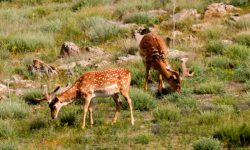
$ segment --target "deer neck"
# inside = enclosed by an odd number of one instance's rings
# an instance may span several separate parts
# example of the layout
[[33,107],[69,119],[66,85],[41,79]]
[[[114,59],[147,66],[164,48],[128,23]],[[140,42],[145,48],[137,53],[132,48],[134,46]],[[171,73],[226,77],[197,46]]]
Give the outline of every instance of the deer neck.
[[77,97],[77,92],[78,94],[77,90],[78,92],[76,85],[73,85],[73,86],[69,88],[69,89],[57,96],[57,97],[61,103],[63,103],[67,104],[74,101],[75,100],[73,99]]
[[158,70],[163,76],[164,77],[168,80],[170,78],[171,74],[171,72],[165,68],[168,66],[168,63],[162,60],[155,60],[153,63],[153,65],[154,69]]

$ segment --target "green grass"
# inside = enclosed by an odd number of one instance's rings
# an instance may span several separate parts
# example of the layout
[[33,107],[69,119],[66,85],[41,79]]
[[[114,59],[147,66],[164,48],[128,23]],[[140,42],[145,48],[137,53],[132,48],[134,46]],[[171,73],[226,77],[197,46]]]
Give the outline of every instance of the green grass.
[[6,100],[4,101],[0,101],[0,117],[1,119],[16,118],[16,119],[19,118],[24,118],[28,116],[28,112],[27,105],[25,103],[18,101],[20,102],[13,100]]
[[226,125],[218,130],[214,133],[214,138],[216,138],[226,143],[229,147],[234,148],[232,147],[243,146],[249,146],[250,144],[250,127],[248,125],[244,124],[242,125]]
[[105,19],[100,17],[90,17],[86,19],[82,22],[83,29],[92,41],[97,42],[103,42],[116,38],[123,37],[128,31],[128,29],[123,27],[121,27],[115,24],[113,24],[109,22]]
[[194,150],[220,150],[222,149],[222,145],[218,140],[211,138],[202,138],[194,142],[193,146]]
[[162,107],[156,108],[153,112],[153,114],[155,121],[178,121],[180,118],[180,109],[177,107],[173,105],[169,105],[166,107]]
[[236,43],[250,47],[250,33],[243,33],[236,35],[234,38],[234,39]]
[[222,56],[216,56],[214,57],[213,57],[209,60],[208,65],[209,67],[214,68],[227,69],[231,69],[229,68],[233,67],[233,65],[229,58]]
[[219,54],[223,54],[223,52],[224,52],[226,48],[226,44],[219,40],[211,40],[211,42],[210,40],[206,46],[207,52],[210,53]]
[[[130,89],[130,97],[132,100],[132,105],[134,110],[147,111],[151,110],[156,107],[156,100],[152,95],[148,93],[143,91],[142,89],[141,89],[134,88]],[[128,107],[127,102],[123,101],[122,104],[122,108],[127,109],[128,109]]]
[[135,13],[128,16],[124,19],[124,22],[127,23],[146,24],[144,25],[151,26],[155,24],[159,23],[159,19],[154,16],[151,15],[144,12],[138,12],[140,13]]
[[0,120],[0,138],[6,138],[4,139],[10,138],[10,137],[15,135],[15,131],[14,130],[9,122],[7,122]]
[[194,93],[199,94],[217,94],[224,93],[224,91],[223,84],[218,82],[209,82],[207,83],[202,83],[196,86],[194,90]]

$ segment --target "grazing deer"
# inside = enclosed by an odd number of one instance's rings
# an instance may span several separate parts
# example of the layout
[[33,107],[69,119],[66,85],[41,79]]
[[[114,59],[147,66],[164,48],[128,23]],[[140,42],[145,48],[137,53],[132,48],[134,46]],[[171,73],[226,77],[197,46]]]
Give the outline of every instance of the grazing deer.
[[83,105],[83,121],[82,128],[85,128],[85,123],[87,110],[89,109],[90,120],[90,124],[93,125],[93,108],[91,104],[91,99],[97,96],[112,96],[116,104],[116,111],[112,123],[115,123],[120,112],[121,107],[120,105],[119,92],[123,95],[129,106],[131,115],[131,124],[134,125],[134,119],[132,109],[132,105],[131,100],[129,95],[129,91],[131,79],[131,74],[129,70],[123,68],[119,68],[115,69],[111,69],[99,71],[87,72],[82,75],[71,87],[64,92],[56,96],[55,97],[55,92],[60,88],[58,87],[51,93],[49,95],[46,88],[44,92],[44,97],[38,101],[46,100],[49,102],[49,106],[51,110],[51,115],[52,119],[57,118],[58,113],[62,106],[64,106],[74,101],[74,98],[79,96],[84,97],[85,101]]
[[164,86],[162,77],[164,77],[170,85],[171,88],[175,91],[176,91],[180,92],[181,88],[181,82],[179,74],[176,71],[172,70],[170,66],[166,60],[166,57],[168,53],[168,50],[166,45],[163,39],[159,36],[152,33],[147,33],[149,34],[145,34],[140,43],[140,49],[139,53],[143,60],[144,64],[146,68],[146,77],[144,86],[144,90],[147,90],[147,85],[150,75],[150,71],[151,67],[152,67],[159,72],[158,78],[159,82],[158,86],[159,92],[162,92],[162,90]]

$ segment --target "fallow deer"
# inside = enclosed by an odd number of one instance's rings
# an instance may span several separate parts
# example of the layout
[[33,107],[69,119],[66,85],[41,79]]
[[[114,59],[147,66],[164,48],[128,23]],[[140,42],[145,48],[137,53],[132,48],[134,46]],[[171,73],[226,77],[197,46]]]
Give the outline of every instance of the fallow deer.
[[82,75],[69,89],[62,93],[56,96],[52,95],[60,88],[57,88],[49,95],[46,89],[44,98],[39,101],[46,100],[49,102],[49,106],[51,110],[51,115],[52,119],[57,118],[58,113],[62,106],[64,106],[74,101],[74,98],[79,96],[84,97],[85,101],[83,105],[83,121],[82,128],[85,128],[85,123],[87,110],[89,109],[90,114],[90,124],[93,125],[93,109],[91,103],[91,99],[97,96],[112,96],[116,104],[116,111],[112,121],[112,123],[115,123],[120,112],[121,107],[120,104],[119,93],[123,94],[122,95],[128,103],[130,109],[131,119],[131,124],[134,125],[134,119],[132,110],[132,106],[131,99],[129,95],[129,91],[131,79],[131,74],[129,70],[123,68],[119,68],[115,69],[111,69],[99,71],[87,72]]
[[168,55],[168,50],[166,45],[163,39],[159,36],[155,34],[151,33],[146,33],[148,34],[145,34],[140,43],[140,49],[139,53],[143,60],[144,64],[146,68],[146,77],[144,86],[144,90],[147,90],[147,85],[150,75],[150,71],[151,67],[152,67],[159,72],[158,79],[159,77],[159,82],[158,86],[159,92],[162,92],[162,90],[164,86],[162,77],[164,77],[170,85],[171,88],[175,91],[180,92],[181,90],[181,82],[179,74],[176,71],[172,70],[166,59],[167,53]]

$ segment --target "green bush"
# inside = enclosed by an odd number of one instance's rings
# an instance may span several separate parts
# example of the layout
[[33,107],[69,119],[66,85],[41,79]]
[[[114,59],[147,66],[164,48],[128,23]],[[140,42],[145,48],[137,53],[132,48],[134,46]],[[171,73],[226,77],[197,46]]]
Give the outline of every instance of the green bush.
[[48,126],[48,122],[49,121],[45,120],[45,118],[36,118],[34,121],[33,119],[29,126],[29,129],[32,130],[37,130],[48,127],[49,125]]
[[194,150],[221,150],[223,147],[220,142],[215,139],[211,138],[202,138],[197,141],[193,143],[193,146]]
[[250,47],[250,33],[241,33],[243,34],[238,34],[238,35],[234,37],[234,39],[236,43]]
[[231,0],[230,3],[235,6],[248,6],[249,2],[248,0]]
[[12,52],[33,52],[40,49],[45,48],[52,48],[50,47],[54,46],[54,41],[52,36],[44,34],[39,33],[33,34],[35,33],[16,33],[18,34],[8,36],[6,37],[0,37],[0,40],[2,40],[2,43],[6,48],[7,49]]
[[250,80],[250,66],[249,66],[250,64],[246,65],[240,65],[236,70],[235,68],[234,80],[237,81],[241,82],[245,82],[249,80]]
[[5,142],[0,144],[0,149],[3,150],[16,150],[17,148],[16,144],[15,144],[12,142]]
[[211,40],[217,40],[224,36],[226,32],[226,29],[222,27],[211,27],[207,29],[206,29],[201,32],[201,36],[206,40],[208,41]]
[[206,112],[202,112],[199,118],[199,123],[202,124],[214,124],[218,122],[219,120],[219,116],[218,112],[212,111],[204,111]]
[[82,22],[83,28],[84,30],[93,42],[104,42],[108,40],[110,40],[114,38],[117,38],[125,36],[128,31],[128,29],[120,26],[105,19],[100,17],[89,17]]
[[61,29],[62,25],[62,22],[58,19],[54,20],[52,20],[47,22],[46,24],[41,27],[42,32],[43,31],[50,32],[57,32]]
[[248,47],[246,46],[241,45],[237,44],[235,44],[228,46],[228,47],[225,52],[225,56],[226,56],[234,60],[239,62],[244,61],[250,60],[250,51]]
[[25,104],[25,103],[20,102],[11,100],[7,100],[5,101],[0,101],[0,117],[1,119],[12,118],[23,118],[28,116],[28,110],[26,105]]
[[132,74],[132,78],[131,83],[132,85],[136,85],[138,87],[143,87],[145,80],[145,68],[142,62],[143,61],[137,61],[135,62],[131,62],[127,64],[124,67],[130,70]]
[[23,94],[25,95],[23,97],[25,101],[29,104],[37,104],[39,103],[35,100],[43,97],[42,90],[38,89],[32,89],[27,92]]
[[221,41],[219,40],[213,40],[209,41],[206,47],[207,51],[207,52],[217,54],[223,54],[224,50],[225,50],[227,45]]
[[209,60],[208,65],[210,67],[214,68],[229,69],[233,66],[232,63],[231,63],[229,58],[222,56],[217,56],[213,57]]
[[250,146],[250,126],[245,124],[241,125],[226,125],[223,127],[222,127],[215,132],[213,136],[218,139],[226,143],[228,143],[227,144],[229,148],[243,146]]
[[138,144],[148,144],[150,140],[150,136],[147,134],[141,134],[137,135],[134,139],[135,143]]
[[71,8],[73,11],[77,11],[81,9],[83,7],[91,7],[99,5],[103,5],[111,1],[109,0],[77,0],[79,1],[75,3]]
[[15,132],[9,123],[5,122],[1,120],[0,121],[0,137],[7,138],[8,138],[14,135]]
[[127,23],[146,24],[144,25],[151,26],[155,24],[159,23],[159,19],[154,16],[147,14],[149,13],[142,12],[138,12],[140,13],[135,13],[128,16],[124,19],[124,22]]
[[[148,93],[143,91],[142,89],[132,88],[130,90],[130,97],[132,101],[132,105],[134,110],[146,111],[151,110],[156,107],[156,101],[154,97]],[[128,109],[128,105],[126,101],[122,101],[122,108],[124,109]]]
[[157,121],[165,120],[170,121],[178,121],[180,117],[180,109],[177,107],[173,105],[169,105],[165,107],[160,107],[155,109],[153,112],[154,119]]
[[202,83],[198,85],[194,88],[194,93],[199,94],[217,94],[224,93],[224,88],[222,83],[218,82],[208,82],[206,83]]

